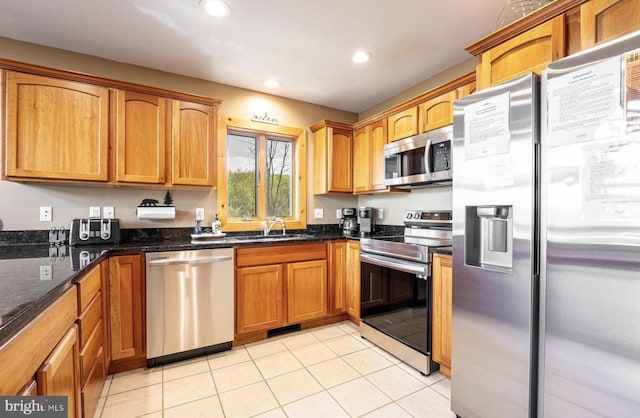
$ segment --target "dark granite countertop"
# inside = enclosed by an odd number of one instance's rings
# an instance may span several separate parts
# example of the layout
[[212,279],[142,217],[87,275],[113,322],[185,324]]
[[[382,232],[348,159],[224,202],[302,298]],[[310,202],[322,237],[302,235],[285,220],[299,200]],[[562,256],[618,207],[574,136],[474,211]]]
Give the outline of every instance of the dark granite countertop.
[[10,242],[15,238],[5,233],[0,241],[0,344],[2,344],[56,300],[80,278],[87,269],[110,255],[145,252],[205,249],[255,245],[280,245],[296,243],[348,239],[359,239],[359,236],[344,236],[339,229],[327,227],[301,231],[289,231],[287,237],[283,239],[276,234],[272,237],[266,238],[256,234],[249,236],[245,234],[228,234],[223,238],[203,244],[192,244],[189,228],[177,228],[173,231],[151,230],[129,230],[123,234],[123,243],[116,245],[73,247],[24,242],[35,236],[40,239],[40,235],[19,233],[17,242]]
[[432,250],[433,253],[447,255],[451,256],[452,254],[452,247],[450,246],[446,247],[437,247]]

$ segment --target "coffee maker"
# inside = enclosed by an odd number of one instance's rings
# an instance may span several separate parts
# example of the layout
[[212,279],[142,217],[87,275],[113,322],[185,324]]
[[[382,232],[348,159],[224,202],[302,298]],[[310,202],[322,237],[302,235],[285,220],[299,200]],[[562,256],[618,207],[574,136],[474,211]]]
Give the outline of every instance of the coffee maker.
[[375,209],[371,207],[360,207],[358,211],[358,215],[360,227],[360,236],[365,237],[370,236],[374,231],[374,215]]
[[339,225],[341,226],[343,235],[347,236],[357,234],[358,229],[357,218],[357,213],[355,208],[341,208],[341,217]]

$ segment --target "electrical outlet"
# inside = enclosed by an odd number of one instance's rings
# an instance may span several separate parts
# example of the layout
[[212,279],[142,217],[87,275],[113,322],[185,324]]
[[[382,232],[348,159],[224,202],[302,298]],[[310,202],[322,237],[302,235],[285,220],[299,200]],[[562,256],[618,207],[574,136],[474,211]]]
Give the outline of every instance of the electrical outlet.
[[92,218],[100,218],[100,216],[101,208],[98,206],[90,206],[89,211],[89,217]]
[[321,208],[317,208],[315,209],[314,210],[314,218],[317,219],[321,219],[324,217],[323,213],[323,209]]
[[381,220],[384,218],[384,210],[383,208],[379,208],[377,209],[378,213],[378,219]]
[[103,207],[103,217],[107,219],[113,219],[115,214],[114,207]]
[[336,217],[337,219],[341,219],[342,217],[342,213],[341,209],[336,209]]
[[196,220],[200,220],[200,221],[204,220],[204,208],[196,208]]
[[51,281],[52,279],[52,266],[50,265],[41,265],[40,268],[40,280],[43,281]]
[[50,206],[43,206],[45,207],[40,207],[40,213],[39,217],[40,221],[51,222],[52,220],[52,207]]

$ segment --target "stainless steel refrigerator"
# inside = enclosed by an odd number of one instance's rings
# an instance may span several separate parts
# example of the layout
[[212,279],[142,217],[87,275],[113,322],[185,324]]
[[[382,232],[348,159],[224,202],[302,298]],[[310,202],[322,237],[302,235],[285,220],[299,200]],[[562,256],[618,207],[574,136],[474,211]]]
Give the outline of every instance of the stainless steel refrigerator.
[[539,85],[536,75],[526,75],[459,100],[454,105],[453,179],[453,235],[452,410],[461,417],[640,417],[640,66],[640,32],[550,64]]
[[454,109],[453,168],[453,288],[451,404],[453,412],[462,417],[507,418],[536,416],[538,321],[538,205],[537,170],[539,158],[539,81],[537,75],[529,74],[455,101]]
[[542,77],[542,234],[540,384],[540,417],[640,417],[640,48],[640,31],[629,36],[549,65]]

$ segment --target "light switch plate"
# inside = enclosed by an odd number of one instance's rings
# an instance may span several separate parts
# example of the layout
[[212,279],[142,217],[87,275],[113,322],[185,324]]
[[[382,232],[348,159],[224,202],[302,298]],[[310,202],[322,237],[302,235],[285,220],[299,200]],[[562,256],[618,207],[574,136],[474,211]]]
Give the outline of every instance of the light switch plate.
[[318,208],[314,209],[314,218],[317,219],[321,219],[324,217],[323,210],[322,208]]
[[200,220],[200,221],[204,220],[204,208],[196,208],[196,220]]
[[384,218],[384,210],[383,208],[379,208],[377,209],[378,213],[378,219],[381,220]]
[[92,218],[100,218],[100,216],[101,208],[98,206],[90,206],[89,213],[89,217]]
[[337,219],[341,219],[342,217],[342,213],[341,209],[336,209],[336,217]]

